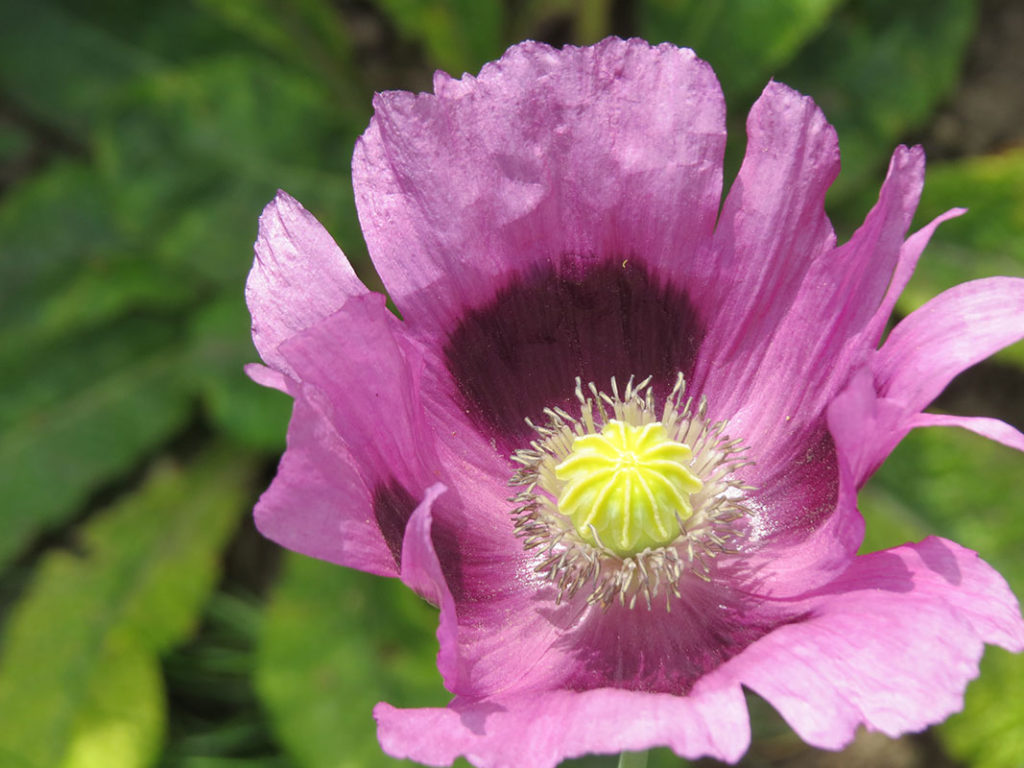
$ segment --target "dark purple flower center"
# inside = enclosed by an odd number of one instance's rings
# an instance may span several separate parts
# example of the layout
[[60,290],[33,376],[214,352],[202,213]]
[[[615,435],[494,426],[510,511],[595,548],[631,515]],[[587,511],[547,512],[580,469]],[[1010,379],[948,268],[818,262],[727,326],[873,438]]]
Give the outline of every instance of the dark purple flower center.
[[614,377],[623,382],[635,375],[652,375],[656,392],[664,396],[671,388],[679,371],[689,377],[705,330],[686,291],[653,278],[642,265],[626,259],[606,260],[567,255],[556,263],[540,265],[510,281],[488,304],[469,310],[451,334],[444,350],[446,363],[470,414],[480,428],[490,434],[508,454],[531,438],[525,418],[540,419],[544,409],[574,401],[573,384],[575,380],[606,382]]

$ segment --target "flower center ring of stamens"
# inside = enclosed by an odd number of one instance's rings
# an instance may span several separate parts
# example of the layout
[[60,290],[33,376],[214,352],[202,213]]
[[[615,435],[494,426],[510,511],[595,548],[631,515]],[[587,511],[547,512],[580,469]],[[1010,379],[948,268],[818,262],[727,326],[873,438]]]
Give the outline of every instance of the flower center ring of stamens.
[[657,409],[649,377],[636,386],[631,378],[622,394],[612,378],[610,396],[591,383],[586,394],[577,379],[578,417],[561,408],[546,409],[547,424],[531,425],[539,437],[511,457],[520,467],[509,483],[524,489],[512,498],[516,532],[528,551],[539,550],[538,571],[558,587],[557,601],[573,597],[585,584],[590,586],[589,602],[606,606],[615,600],[632,608],[640,597],[649,608],[653,599],[663,593],[667,604],[672,595],[680,596],[679,583],[687,571],[709,580],[713,560],[723,554],[735,554],[745,529],[747,487],[733,477],[735,472],[747,463],[739,441],[723,436],[725,422],[710,423],[704,398],[694,412],[692,399],[683,400],[686,385],[681,373],[661,410]]

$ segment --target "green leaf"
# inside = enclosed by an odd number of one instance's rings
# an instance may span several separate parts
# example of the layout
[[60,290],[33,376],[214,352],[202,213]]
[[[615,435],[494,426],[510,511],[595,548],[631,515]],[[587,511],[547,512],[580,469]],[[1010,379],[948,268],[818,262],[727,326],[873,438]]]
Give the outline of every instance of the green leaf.
[[711,63],[728,97],[737,98],[762,88],[778,68],[788,63],[807,41],[819,32],[842,0],[724,0],[720,2],[705,2],[701,0],[647,0],[639,5],[638,18],[641,35],[653,43],[665,41],[692,48]]
[[183,425],[191,411],[179,364],[179,352],[168,325],[139,319],[88,337],[69,339],[66,345],[48,348],[21,364],[8,367],[0,419],[5,429],[0,433],[0,517],[5,533],[0,539],[0,567],[6,564],[40,533],[66,520],[98,486],[135,466],[144,452],[149,451]]
[[165,716],[164,693],[158,660],[153,654],[129,639],[112,636],[105,642],[88,675],[87,691],[80,703],[66,753],[60,764],[61,768],[113,768],[117,766],[146,766],[152,764],[159,753]]
[[46,122],[73,136],[81,136],[90,130],[112,106],[128,84],[136,77],[155,68],[157,62],[141,49],[132,47],[70,13],[45,0],[5,0],[0,5],[0,90],[39,120]]
[[[1019,557],[1019,548],[1024,539],[1024,518],[1019,513],[1018,478],[1022,461],[1019,453],[964,430],[952,428],[930,428],[913,430],[888,458],[869,483],[866,489],[889,499],[885,509],[865,508],[869,529],[883,517],[895,514],[901,518],[900,527],[908,531],[924,534],[935,533],[952,539],[980,553],[1008,578],[1024,580],[1024,564]],[[878,545],[893,546],[904,541],[894,539]]]
[[288,753],[304,768],[360,768],[367,765],[412,765],[385,757],[377,741],[372,709],[382,699],[399,706],[444,706],[448,699],[435,668],[437,614],[397,580],[381,578],[290,554],[267,609],[255,676],[256,688],[271,717],[277,735]]
[[975,23],[976,10],[974,0],[906,0],[897,4],[884,0],[856,0],[843,6],[826,30],[778,75],[777,79],[814,98],[837,129],[842,152],[843,170],[831,192],[832,200],[843,199],[875,177],[897,143],[925,124],[934,109],[956,86]]
[[403,37],[422,45],[434,65],[456,77],[466,72],[476,73],[484,63],[500,56],[504,46],[501,31],[504,20],[503,5],[495,0],[376,0],[376,4],[388,15]]
[[307,205],[330,214],[324,224],[332,227],[340,220],[357,253],[362,240],[356,220],[349,172],[353,142],[368,120],[369,100],[337,107],[326,90],[309,78],[255,57],[228,55],[173,70],[147,80],[136,99],[99,137],[101,165],[113,189],[121,191],[117,198],[118,220],[150,234],[151,259],[170,268],[188,271],[199,284],[237,291],[250,267],[258,214],[280,186],[302,197]]
[[282,393],[255,384],[243,372],[243,365],[259,359],[249,339],[251,322],[242,297],[238,291],[210,305],[194,317],[191,324],[192,342],[188,365],[195,372],[205,406],[213,421],[230,436],[251,447],[279,453],[284,450],[287,427],[293,400]]
[[217,452],[202,454],[186,469],[167,463],[158,465],[138,491],[94,518],[78,531],[76,551],[53,550],[43,559],[28,590],[12,612],[4,631],[0,664],[0,748],[38,766],[130,768],[151,764],[161,738],[164,716],[158,656],[192,632],[203,603],[217,580],[219,553],[241,514],[254,470],[247,457]]
[[[12,324],[17,321],[21,334],[28,330],[31,322],[37,322],[34,311],[39,301],[94,253],[110,248],[117,236],[106,205],[106,198],[91,169],[86,164],[66,162],[54,165],[45,172],[9,190],[0,206],[0,239],[4,249],[0,264],[0,317],[6,330],[13,331]],[[16,336],[12,333],[2,341],[5,349]]]
[[33,148],[34,138],[25,128],[3,119],[0,123],[0,168],[4,174],[0,179],[0,183],[5,183],[8,179],[9,174],[16,174],[19,166],[23,167],[28,165],[31,161],[30,155]]
[[323,83],[332,95],[331,103],[346,104],[368,103],[374,90],[364,82],[364,68],[357,63],[352,37],[352,27],[339,7],[326,0],[250,0],[242,4],[231,0],[197,0],[197,7],[225,26]]
[[151,258],[153,231],[145,232],[135,229],[136,210],[121,211],[132,190],[113,188],[92,165],[61,161],[9,191],[0,207],[0,242],[4,242],[4,256],[0,261],[0,319],[7,332],[0,343],[0,363],[7,367],[42,348],[95,329],[131,312],[169,311],[187,307],[196,300],[196,283],[184,269]]

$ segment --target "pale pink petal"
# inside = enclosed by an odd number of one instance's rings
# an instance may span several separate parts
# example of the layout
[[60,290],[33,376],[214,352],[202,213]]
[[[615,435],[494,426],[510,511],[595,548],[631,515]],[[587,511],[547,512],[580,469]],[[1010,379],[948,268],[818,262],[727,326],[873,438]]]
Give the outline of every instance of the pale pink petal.
[[860,725],[894,736],[923,729],[962,708],[964,688],[977,674],[984,643],[994,643],[1015,651],[1024,647],[1024,627],[1017,602],[1000,576],[971,552],[943,539],[931,538],[921,543],[857,558],[842,579],[806,601],[806,619],[782,627],[758,641],[727,664],[727,672],[772,703],[805,741],[821,748],[837,749],[847,745]]
[[971,417],[940,414],[922,413],[909,419],[908,426],[912,428],[934,426],[948,426],[966,429],[989,439],[1020,451],[1024,451],[1024,434],[1010,425],[1000,420],[986,417]]
[[686,696],[606,688],[580,692],[566,690],[499,696],[477,703],[455,701],[450,709],[397,709],[383,702],[374,709],[382,748],[394,757],[409,758],[428,765],[448,765],[462,754],[472,763],[489,768],[553,768],[564,759],[590,753],[614,753],[666,746],[688,759],[710,756],[731,762],[737,761],[749,745],[750,731],[746,706],[740,686],[713,676],[703,680]]
[[1024,337],[1024,278],[996,277],[961,284],[944,292],[911,314],[896,326],[879,352],[873,366],[876,386],[880,396],[899,402],[908,417],[919,412],[933,400],[957,374],[1006,346]]
[[246,285],[245,293],[252,320],[253,340],[262,358],[269,366],[289,375],[292,371],[277,352],[280,344],[340,308],[349,297],[361,295],[367,290],[356,276],[343,253],[320,223],[295,200],[282,191],[268,204],[260,218],[259,233],[255,246],[256,258]]
[[256,363],[251,363],[244,366],[245,373],[254,382],[262,386],[278,390],[286,394],[293,395],[298,391],[298,384],[276,369]]
[[572,256],[591,262],[640,260],[669,274],[687,271],[713,228],[721,190],[721,161],[724,150],[724,104],[714,73],[689,50],[610,38],[593,47],[557,49],[531,42],[512,47],[500,61],[485,66],[479,76],[455,80],[438,73],[434,94],[383,93],[375,99],[375,118],[355,149],[354,174],[358,211],[370,253],[392,297],[410,323],[450,329],[464,308],[486,304],[509,278]]

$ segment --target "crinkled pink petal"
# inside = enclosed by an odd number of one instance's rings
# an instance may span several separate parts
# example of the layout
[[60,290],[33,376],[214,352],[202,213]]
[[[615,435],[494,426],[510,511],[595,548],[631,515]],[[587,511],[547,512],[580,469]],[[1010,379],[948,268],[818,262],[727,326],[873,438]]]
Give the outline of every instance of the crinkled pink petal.
[[436,500],[447,490],[443,484],[438,483],[430,486],[408,521],[403,539],[401,565],[401,578],[404,583],[441,610],[437,634],[439,642],[438,667],[446,686],[451,690],[456,689],[465,673],[459,669],[458,647],[456,642],[457,622],[455,602],[443,573],[432,538],[432,508]]
[[438,471],[432,432],[428,428],[416,396],[419,363],[415,352],[404,340],[399,322],[386,308],[383,295],[367,294],[348,299],[343,308],[295,335],[279,347],[276,354],[298,380],[289,384],[289,391],[298,398],[289,433],[289,445],[275,482],[256,507],[257,522],[263,534],[296,551],[373,572],[396,575],[406,523],[423,491],[436,480]]
[[[877,203],[849,242],[812,260],[796,293],[790,299],[778,302],[785,314],[756,327],[745,340],[752,348],[748,367],[738,377],[749,389],[738,394],[747,400],[738,405],[730,422],[758,452],[758,461],[770,466],[790,464],[805,449],[801,431],[819,422],[827,405],[846,381],[854,364],[858,364],[878,339],[866,343],[859,337],[884,296],[919,199],[924,171],[924,156],[920,148],[896,150]],[[796,380],[804,383],[797,388],[791,384]]]
[[721,189],[721,165],[724,148],[724,102],[711,68],[688,50],[609,38],[596,46],[556,50],[539,43],[524,43],[510,49],[501,60],[485,66],[479,76],[455,80],[438,73],[433,94],[386,93],[376,96],[374,119],[356,147],[353,172],[358,210],[369,250],[391,296],[410,323],[450,328],[462,309],[485,303],[508,276],[571,253],[586,258],[639,259],[668,273],[681,273],[698,263],[695,257],[713,227]]
[[807,743],[823,748],[838,749],[849,743],[860,724],[893,736],[927,727],[961,708],[965,685],[976,676],[984,643],[993,643],[1018,652],[1024,645],[1024,626],[1016,600],[1000,576],[972,552],[934,536],[921,543],[856,558],[847,573],[833,585],[806,600],[807,617],[768,634],[726,665],[729,674],[768,700]]
[[[511,516],[507,512],[507,487],[503,479],[473,477],[473,468],[449,464],[451,486],[434,507],[421,507],[410,520],[402,547],[403,581],[440,608],[439,641],[439,666],[449,691],[465,697],[483,697],[509,688],[556,684],[567,677],[566,656],[570,648],[553,649],[562,635],[561,628],[573,621],[571,617],[554,620],[548,601],[538,602],[538,592],[550,586],[530,571],[535,565],[513,533]],[[467,499],[472,499],[471,516],[459,514]],[[410,558],[416,570],[405,570]],[[456,622],[455,602],[459,603]],[[569,606],[568,613],[579,611]]]
[[[783,283],[760,300],[779,307],[782,317],[767,317],[754,301],[752,314],[743,325],[742,349],[724,369],[718,367],[719,350],[709,343],[702,348],[702,359],[714,361],[704,390],[714,406],[723,394],[730,413],[730,429],[742,436],[755,463],[744,471],[744,479],[756,489],[752,494],[756,536],[766,544],[756,556],[772,595],[793,594],[830,580],[844,569],[859,545],[864,525],[849,493],[841,500],[834,446],[824,433],[825,407],[846,382],[854,365],[860,363],[870,345],[862,338],[896,266],[919,197],[923,173],[923,153],[918,149],[899,148],[895,153],[878,202],[848,244],[830,249],[830,228],[820,225],[827,234],[818,250],[802,260],[790,257],[784,249],[778,260],[797,263],[790,267],[793,284]],[[793,119],[792,134],[809,123],[816,127],[823,118],[810,101],[797,101],[803,111],[785,110],[775,104],[789,105],[796,97],[784,90],[765,93],[763,111],[773,109]],[[822,215],[825,177],[806,206]],[[750,164],[755,169],[759,161],[752,148]],[[770,273],[759,279],[782,279]]]
[[711,756],[734,763],[750,745],[749,718],[740,685],[711,677],[701,681],[688,697],[606,688],[579,692],[566,690],[500,696],[477,703],[455,703],[448,709],[397,709],[383,702],[374,709],[381,745],[388,754],[436,766],[450,765],[457,756],[464,756],[474,765],[489,768],[553,768],[564,759],[590,753],[614,753],[666,745],[685,758]]
[[[1024,336],[1024,280],[1015,278],[991,278],[961,285],[943,293],[903,320],[893,331],[867,367],[851,378],[846,388],[829,406],[829,426],[842,454],[850,464],[858,487],[868,478],[912,427],[928,425],[928,420],[920,418],[920,413],[958,373],[1001,348]],[[1013,435],[978,422],[978,432],[1003,435],[1013,445]]]
[[246,299],[252,318],[253,341],[264,361],[270,366],[289,376],[293,373],[277,351],[280,344],[340,308],[349,297],[361,295],[367,290],[356,276],[345,256],[321,224],[296,201],[280,190],[274,200],[268,204],[260,218],[259,233],[255,246],[256,258],[246,285]]
[[351,453],[359,458],[361,468],[372,482],[387,477],[395,478],[414,493],[424,489],[436,475],[433,435],[428,427],[417,396],[420,364],[416,350],[404,340],[402,325],[386,307],[384,295],[370,293],[348,300],[343,308],[292,338],[280,347],[279,354],[305,385],[315,387],[321,394],[325,416],[343,438]]
[[[851,474],[840,489],[840,473],[835,460],[828,461],[832,442],[823,446],[819,436],[825,409],[877,341],[869,327],[899,259],[921,190],[924,158],[920,149],[899,148],[894,154],[876,205],[848,243],[813,260],[783,319],[763,333],[763,357],[752,356],[746,376],[754,396],[730,424],[749,441],[757,463],[746,471],[747,482],[759,489],[753,495],[758,514],[757,534],[766,544],[754,556],[772,595],[795,594],[830,580],[847,567],[862,538],[863,522],[856,506],[856,475]],[[803,504],[795,492],[803,490]],[[801,469],[807,478],[799,481]]]

